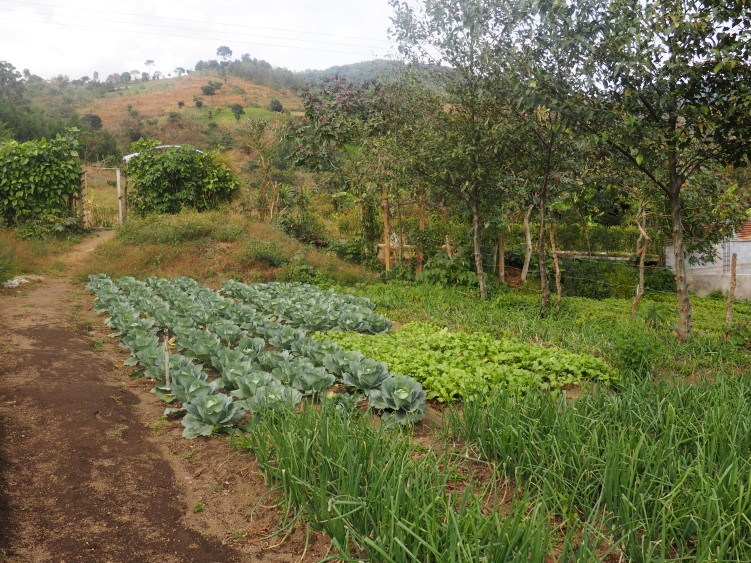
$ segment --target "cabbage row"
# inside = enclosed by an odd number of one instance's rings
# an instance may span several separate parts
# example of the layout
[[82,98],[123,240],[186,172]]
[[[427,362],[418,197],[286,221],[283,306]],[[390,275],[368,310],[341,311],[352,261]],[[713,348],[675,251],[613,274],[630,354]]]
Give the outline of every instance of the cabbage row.
[[230,279],[222,285],[222,293],[249,304],[274,317],[278,321],[287,325],[314,331],[321,331],[334,329],[371,334],[382,333],[392,326],[391,320],[374,312],[374,305],[368,298],[338,294],[330,290],[324,290],[312,285],[300,283],[283,283],[277,282],[248,285]]
[[[92,276],[86,288],[96,294],[95,312],[109,314],[107,323],[131,353],[125,365],[141,365],[139,374],[155,380],[154,393],[168,403],[166,414],[183,413],[184,437],[189,438],[210,434],[235,425],[248,413],[257,415],[268,409],[296,406],[304,396],[316,398],[331,396],[332,400],[356,402],[366,397],[386,425],[415,423],[423,418],[425,410],[425,391],[413,378],[390,374],[385,364],[363,357],[361,353],[342,350],[337,344],[309,338],[304,331],[268,319],[263,307],[255,302],[240,303],[220,295],[188,278],[165,279],[149,278],[144,283],[128,276],[115,281],[101,274]],[[346,394],[324,393],[337,383],[343,384]],[[212,378],[205,369],[206,365],[213,367],[220,376]],[[167,345],[160,341],[160,333],[168,341]]]

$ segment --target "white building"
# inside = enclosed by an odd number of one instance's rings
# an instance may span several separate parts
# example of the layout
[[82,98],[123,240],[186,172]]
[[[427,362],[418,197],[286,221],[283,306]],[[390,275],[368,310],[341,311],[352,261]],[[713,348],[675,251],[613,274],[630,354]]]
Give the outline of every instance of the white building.
[[[749,219],[742,229],[732,238],[726,240],[715,246],[716,259],[712,262],[692,264],[687,260],[687,274],[690,291],[700,296],[704,296],[711,292],[719,290],[726,294],[730,285],[732,253],[737,255],[737,263],[736,267],[737,283],[735,294],[737,298],[751,300],[751,219]],[[675,263],[673,245],[667,245],[665,249],[666,266],[674,270]]]

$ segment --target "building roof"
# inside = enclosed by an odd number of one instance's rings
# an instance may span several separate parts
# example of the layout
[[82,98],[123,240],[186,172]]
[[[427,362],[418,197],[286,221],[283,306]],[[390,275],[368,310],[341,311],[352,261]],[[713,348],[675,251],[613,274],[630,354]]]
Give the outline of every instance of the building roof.
[[740,240],[751,240],[751,219],[748,219],[741,229],[737,232],[736,238]]

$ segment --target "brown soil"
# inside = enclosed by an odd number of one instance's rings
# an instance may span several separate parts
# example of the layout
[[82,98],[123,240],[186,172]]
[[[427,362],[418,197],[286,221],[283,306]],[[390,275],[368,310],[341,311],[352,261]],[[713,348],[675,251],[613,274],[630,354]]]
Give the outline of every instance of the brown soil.
[[[131,381],[121,361],[128,355],[110,338],[102,320],[91,312],[91,296],[69,279],[40,280],[16,290],[0,292],[0,561],[148,561],[171,562],[196,561],[316,561],[324,556],[329,542],[323,535],[298,529],[280,546],[280,537],[271,537],[283,516],[279,497],[267,487],[252,455],[231,450],[221,438],[183,440],[180,421],[161,418],[163,408],[145,381]],[[93,248],[112,234],[100,233],[85,240],[60,260],[71,272],[84,265]]]

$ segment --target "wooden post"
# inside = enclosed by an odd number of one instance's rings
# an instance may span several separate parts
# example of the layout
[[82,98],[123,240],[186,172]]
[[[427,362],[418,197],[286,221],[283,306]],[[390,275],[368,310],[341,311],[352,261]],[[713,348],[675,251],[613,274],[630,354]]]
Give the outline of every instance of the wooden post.
[[505,284],[505,235],[502,231],[499,237],[498,250],[498,277],[500,282]]
[[167,387],[170,387],[171,382],[170,379],[170,365],[169,342],[169,334],[165,329],[164,336],[164,357],[165,379],[165,383]]
[[732,310],[737,280],[736,276],[737,254],[733,252],[731,262],[731,279],[726,301],[726,319],[725,321],[726,329],[729,329],[732,323]]
[[122,195],[121,180],[121,170],[118,168],[116,168],[117,200],[118,198],[118,211],[119,223],[122,225],[124,222],[124,208]]
[[635,296],[632,302],[632,315],[636,313],[638,305],[644,294],[645,290],[645,267],[646,257],[650,243],[650,238],[646,230],[646,222],[647,217],[646,212],[646,202],[641,202],[637,214],[636,223],[640,233],[637,243],[636,251],[639,256],[639,276],[637,288]]
[[551,252],[553,259],[555,275],[555,280],[557,295],[556,312],[560,311],[560,307],[562,296],[561,273],[559,263],[558,255],[555,242],[555,225],[552,223],[549,227],[549,235],[551,246]]
[[530,205],[527,210],[524,217],[525,243],[526,241],[525,256],[521,276],[521,281],[526,283],[532,252],[532,242],[529,224],[530,217],[534,206]]
[[424,253],[423,247],[424,243],[425,219],[425,203],[424,198],[421,194],[419,204],[419,217],[418,230],[420,234],[420,238],[416,255],[416,262],[415,273],[420,273],[423,271]]
[[448,258],[452,258],[453,257],[453,253],[452,248],[450,244],[449,237],[447,234],[445,237],[445,243],[446,251]]
[[385,182],[382,186],[381,201],[384,237],[384,249],[385,271],[389,272],[391,268],[391,255],[390,232],[391,228],[390,223],[390,218],[388,186]]

